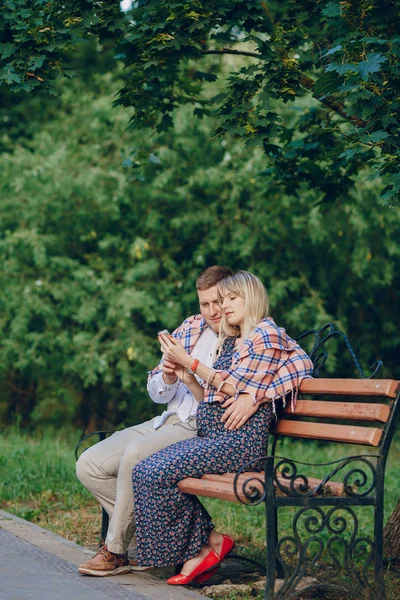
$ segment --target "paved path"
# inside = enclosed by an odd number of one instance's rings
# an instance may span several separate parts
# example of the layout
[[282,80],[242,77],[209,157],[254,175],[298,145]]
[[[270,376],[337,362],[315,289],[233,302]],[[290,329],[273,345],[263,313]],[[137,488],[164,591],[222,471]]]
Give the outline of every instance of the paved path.
[[0,510],[0,600],[88,600],[204,600],[204,596],[195,591],[171,586],[147,573],[138,572],[106,578],[89,577],[78,574],[76,566],[91,556],[91,552],[44,529]]

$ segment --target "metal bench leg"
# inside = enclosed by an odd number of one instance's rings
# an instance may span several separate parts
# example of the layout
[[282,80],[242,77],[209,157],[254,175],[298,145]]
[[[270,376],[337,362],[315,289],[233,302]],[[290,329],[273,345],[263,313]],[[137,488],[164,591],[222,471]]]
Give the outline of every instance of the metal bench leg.
[[[106,512],[104,508],[102,508],[102,512],[101,533],[100,546],[104,544],[106,539],[108,530],[109,522],[109,516],[107,512]],[[99,437],[100,441],[106,440],[106,436],[107,432],[99,432]]]
[[276,509],[268,510],[266,511],[272,513],[267,518],[267,524],[266,541],[267,545],[266,562],[266,579],[265,600],[273,600],[276,574],[276,559],[275,552],[277,540],[276,521],[275,515]]
[[101,531],[101,535],[100,544],[98,545],[102,546],[105,542],[107,536],[109,521],[109,516],[107,512],[106,512],[104,508],[102,508],[102,514]]
[[[285,573],[281,563],[279,561],[276,557],[276,553],[275,555],[276,576],[280,579],[284,579],[285,577]],[[277,544],[278,536],[278,520],[277,509],[276,507],[274,511],[275,525],[275,533],[276,537],[275,544],[275,549]]]
[[277,508],[275,505],[273,495],[274,495],[273,484],[273,460],[267,460],[265,466],[265,478],[267,494],[265,499],[266,517],[266,542],[267,546],[266,551],[266,577],[265,600],[273,600],[276,574],[276,556],[277,534]]
[[[374,540],[375,562],[375,576],[377,596],[378,600],[385,600],[385,587],[383,573],[383,498],[383,492],[381,495],[378,488],[377,494],[378,498],[374,510]],[[379,483],[378,486],[382,484]]]

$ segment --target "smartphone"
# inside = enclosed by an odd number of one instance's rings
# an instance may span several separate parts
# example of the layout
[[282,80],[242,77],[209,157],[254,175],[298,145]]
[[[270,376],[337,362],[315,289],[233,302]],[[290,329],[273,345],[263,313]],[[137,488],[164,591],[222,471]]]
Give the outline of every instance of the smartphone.
[[158,336],[162,335],[170,337],[168,336],[170,336],[170,332],[166,329],[164,329],[158,332]]

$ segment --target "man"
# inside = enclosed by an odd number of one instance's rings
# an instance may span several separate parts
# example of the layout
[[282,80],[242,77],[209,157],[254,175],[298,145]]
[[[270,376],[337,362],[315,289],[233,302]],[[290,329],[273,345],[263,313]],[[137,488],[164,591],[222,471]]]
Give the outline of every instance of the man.
[[[119,431],[85,451],[78,460],[76,467],[77,476],[83,485],[92,493],[109,515],[110,519],[107,537],[104,545],[92,559],[80,565],[78,571],[83,574],[98,576],[107,576],[130,572],[130,566],[127,554],[127,548],[135,533],[133,494],[131,477],[133,468],[137,463],[158,451],[176,442],[194,437],[197,432],[195,415],[198,403],[188,389],[178,377],[179,371],[177,366],[167,361],[161,361],[157,368],[149,373],[148,392],[153,402],[167,404],[167,409],[162,415],[144,423]],[[230,268],[213,266],[205,270],[196,281],[196,285],[201,315],[196,315],[185,320],[173,334],[193,357],[208,365],[212,366],[222,312],[217,293],[217,283],[233,272]]]

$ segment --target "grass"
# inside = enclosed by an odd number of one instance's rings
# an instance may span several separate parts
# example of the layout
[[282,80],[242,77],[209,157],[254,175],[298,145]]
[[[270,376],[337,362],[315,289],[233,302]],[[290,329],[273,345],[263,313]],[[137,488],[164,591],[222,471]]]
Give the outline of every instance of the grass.
[[2,434],[0,450],[0,470],[2,477],[0,484],[0,508],[48,529],[68,539],[89,547],[96,544],[99,536],[100,516],[98,505],[75,476],[73,451],[78,435],[71,432],[56,435],[53,431],[42,432],[31,436],[14,431]]
[[[100,508],[75,477],[73,450],[79,434],[75,432],[61,432],[47,431],[28,435],[12,429],[1,435],[0,454],[0,508],[44,527],[64,537],[87,547],[97,546],[100,527]],[[265,523],[263,506],[248,507],[240,504],[229,503],[213,499],[204,499],[205,506],[214,517],[217,529],[231,534],[241,546],[248,548],[248,553],[262,561],[265,548]],[[397,502],[399,495],[398,466],[400,459],[400,432],[398,432],[390,450],[385,479],[385,520],[389,517]],[[328,447],[316,442],[305,442],[286,440],[279,450],[280,455],[295,456],[306,462],[327,462],[335,459]],[[392,569],[386,573],[388,600],[398,600],[399,572]],[[372,534],[372,512],[363,510],[360,514],[360,529],[363,535]],[[280,520],[282,529],[288,532],[294,510],[286,509]],[[340,455],[359,454],[359,449],[349,446]]]

